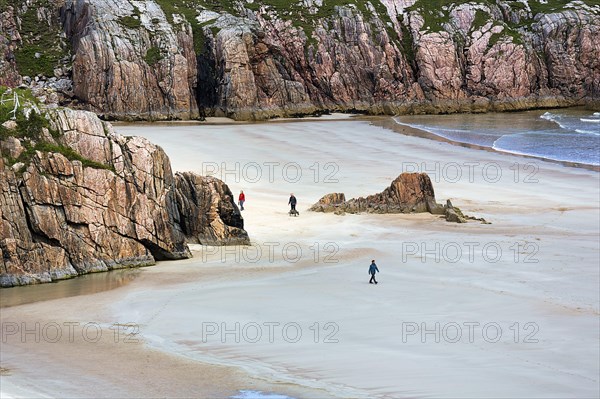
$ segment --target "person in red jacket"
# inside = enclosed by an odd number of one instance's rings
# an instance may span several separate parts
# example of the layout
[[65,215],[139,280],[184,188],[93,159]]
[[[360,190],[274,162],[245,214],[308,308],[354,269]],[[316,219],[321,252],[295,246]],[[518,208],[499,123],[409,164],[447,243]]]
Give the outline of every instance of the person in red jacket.
[[245,195],[243,191],[244,190],[241,190],[239,196],[238,201],[240,208],[241,211],[245,210],[244,209]]

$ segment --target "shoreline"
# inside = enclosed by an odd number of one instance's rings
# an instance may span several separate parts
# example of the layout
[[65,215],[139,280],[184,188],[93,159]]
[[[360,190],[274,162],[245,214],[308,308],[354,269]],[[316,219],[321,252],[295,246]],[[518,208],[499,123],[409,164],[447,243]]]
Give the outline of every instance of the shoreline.
[[371,117],[368,115],[357,113],[351,113],[331,112],[333,113],[314,116],[309,115],[300,117],[280,117],[264,120],[236,120],[232,118],[224,117],[206,117],[205,120],[168,120],[146,121],[106,121],[117,127],[122,126],[158,126],[162,125],[167,126],[219,126],[252,125],[279,123],[289,123],[313,121],[333,122],[342,120],[357,119],[361,117]]
[[[492,99],[481,97],[449,100],[445,99],[404,101],[405,102],[391,101],[363,102],[361,101],[335,105],[329,108],[319,108],[312,104],[308,105],[294,105],[290,108],[270,108],[242,107],[227,111],[215,108],[209,108],[214,116],[204,117],[215,119],[229,119],[242,123],[266,122],[278,119],[296,119],[309,118],[330,113],[337,113],[341,114],[352,113],[369,116],[415,115],[421,114],[434,115],[476,113],[506,113],[537,110],[547,110],[580,107],[593,111],[600,111],[600,102],[594,98],[578,99],[556,96],[533,95],[507,99]],[[98,112],[102,119],[111,122],[143,123],[147,121],[163,122],[176,121],[194,121],[200,119],[200,113],[188,110],[182,110],[173,114],[156,114],[145,112],[138,114],[121,113],[115,114],[107,114]],[[84,105],[81,109],[97,112]],[[189,119],[179,119],[182,116]]]
[[[143,121],[139,122],[117,121],[109,122],[117,127],[138,126],[219,126],[254,125],[281,123],[324,122],[336,122],[352,120],[371,122],[375,126],[382,127],[405,135],[424,138],[435,141],[447,143],[461,147],[538,160],[558,164],[569,167],[580,168],[593,171],[600,172],[600,165],[594,165],[568,161],[558,160],[532,155],[501,151],[488,147],[475,144],[465,143],[445,138],[421,129],[396,122],[394,118],[402,115],[371,115],[359,113],[345,113],[334,112],[319,116],[285,117],[253,121],[239,121],[225,117],[209,117],[204,121],[183,120],[179,121]],[[580,105],[576,106],[571,106],[548,108],[537,108],[513,111],[490,111],[486,113],[495,113],[508,115],[512,112],[543,110],[549,111],[563,109],[586,109],[595,110]]]
[[[227,397],[242,389],[285,394],[300,398],[329,396],[386,398],[390,397],[493,396],[597,396],[597,334],[598,296],[597,207],[591,201],[597,197],[596,174],[580,168],[562,168],[553,162],[540,165],[537,185],[515,183],[510,175],[493,185],[478,177],[476,181],[434,182],[438,202],[448,198],[465,211],[493,221],[492,226],[475,223],[454,226],[431,215],[331,215],[303,211],[326,192],[341,191],[350,196],[376,193],[399,173],[398,161],[408,159],[417,162],[491,161],[507,168],[518,157],[439,144],[377,127],[368,120],[349,119],[334,126],[313,120],[308,126],[265,124],[261,130],[237,124],[216,135],[214,129],[148,129],[146,125],[136,130],[162,146],[172,159],[174,170],[195,170],[201,161],[244,162],[283,162],[292,160],[308,167],[317,159],[335,160],[340,168],[338,184],[313,183],[312,176],[293,185],[279,179],[273,183],[265,180],[250,186],[244,217],[254,244],[295,242],[305,248],[331,242],[338,244],[337,263],[313,262],[311,250],[299,263],[287,263],[282,253],[250,263],[224,258],[226,247],[204,259],[196,249],[194,258],[157,264],[141,270],[140,276],[122,287],[89,295],[38,302],[2,309],[1,322],[99,322],[105,329],[117,322],[139,324],[139,337],[147,342],[122,348],[112,340],[113,329],[105,332],[111,340],[95,346],[88,342],[38,343],[13,337],[3,346],[1,367],[13,374],[0,376],[10,387],[40,387],[49,396],[99,396],[89,392],[89,386],[104,386],[103,396],[194,396]],[[509,335],[511,323],[502,324],[508,340],[493,344],[482,341],[451,344],[401,340],[402,322],[449,323],[464,321],[538,323],[540,343],[534,344],[515,343]],[[295,344],[279,341],[254,344],[214,341],[202,342],[202,323],[266,322],[301,322],[305,340]],[[456,262],[438,262],[418,254],[405,257],[398,244],[413,240],[434,248],[436,243],[491,242],[501,245],[506,256],[496,263],[487,262],[479,255],[472,261],[465,257]],[[315,322],[336,322],[340,327],[338,344],[313,343],[310,327]],[[538,244],[538,263],[515,263],[511,249],[513,244]],[[301,194],[300,218],[288,218],[285,202],[290,189]],[[376,258],[382,272],[378,287],[368,285],[365,259]],[[218,366],[200,358],[207,353],[228,366]],[[228,182],[234,192],[241,186],[234,178]],[[299,384],[285,384],[292,376]],[[263,370],[276,370],[259,378]],[[316,389],[316,381],[327,390]]]
[[375,117],[371,120],[373,125],[385,128],[396,132],[402,134],[410,136],[423,138],[439,142],[442,142],[461,147],[479,150],[500,154],[539,160],[564,166],[584,169],[593,171],[600,172],[600,165],[594,165],[575,162],[557,160],[531,155],[497,150],[493,148],[475,144],[465,143],[449,139],[412,126],[396,122],[393,117]]

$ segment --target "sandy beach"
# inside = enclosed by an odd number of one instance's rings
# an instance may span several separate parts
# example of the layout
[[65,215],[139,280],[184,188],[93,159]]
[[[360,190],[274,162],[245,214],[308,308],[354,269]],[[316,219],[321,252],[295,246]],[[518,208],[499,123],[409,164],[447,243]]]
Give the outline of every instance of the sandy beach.
[[[600,393],[600,303],[599,284],[600,186],[598,172],[539,160],[474,149],[399,133],[363,120],[343,120],[221,125],[119,125],[116,130],[124,135],[141,135],[162,146],[170,157],[174,171],[192,171],[222,178],[236,195],[243,189],[247,199],[243,214],[252,247],[192,247],[194,259],[158,263],[111,290],[2,308],[1,397],[233,397],[245,389],[297,397],[392,398],[409,397],[599,397]],[[466,214],[484,218],[491,223],[451,224],[433,215],[339,215],[308,212],[308,208],[326,193],[343,192],[349,198],[382,192],[401,172],[428,172],[440,204],[449,199]],[[368,284],[367,269],[372,258],[379,266],[378,285]],[[298,199],[299,217],[288,217],[287,200],[292,191]]]

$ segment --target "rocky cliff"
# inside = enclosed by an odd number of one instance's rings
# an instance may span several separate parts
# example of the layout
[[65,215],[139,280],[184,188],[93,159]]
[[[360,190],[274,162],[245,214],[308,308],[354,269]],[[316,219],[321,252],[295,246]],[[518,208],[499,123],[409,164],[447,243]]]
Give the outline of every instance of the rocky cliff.
[[[94,113],[64,109],[45,112],[37,110],[35,104],[29,102],[29,108],[0,125],[0,287],[45,282],[91,272],[154,264],[156,260],[183,259],[191,256],[186,241],[214,245],[250,243],[240,213],[227,186],[217,179],[200,177],[190,173],[174,176],[167,156],[161,148],[140,137],[124,137],[116,133],[110,124],[99,120]],[[5,107],[0,109],[5,116],[8,111]],[[181,182],[190,182],[192,190]]]
[[[73,102],[113,119],[185,119],[208,115],[224,115],[239,119],[256,119],[331,111],[360,111],[377,114],[506,110],[599,103],[600,93],[600,5],[594,0],[524,0],[520,1],[498,0],[306,0],[291,2],[275,0],[0,0],[0,55],[1,84],[17,85],[24,74],[33,80],[39,63],[37,80],[59,93],[60,101]],[[63,78],[72,82],[72,92],[66,83],[57,84]]]

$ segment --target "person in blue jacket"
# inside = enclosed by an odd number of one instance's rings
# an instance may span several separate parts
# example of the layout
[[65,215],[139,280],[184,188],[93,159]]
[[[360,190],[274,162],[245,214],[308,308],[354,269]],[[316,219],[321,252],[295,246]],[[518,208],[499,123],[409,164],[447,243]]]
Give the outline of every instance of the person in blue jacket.
[[373,284],[373,281],[376,285],[377,284],[379,283],[375,280],[375,276],[376,272],[380,272],[379,271],[376,264],[375,265],[375,260],[372,260],[372,262],[369,268],[369,273],[371,276],[371,278],[369,282],[371,284]]

